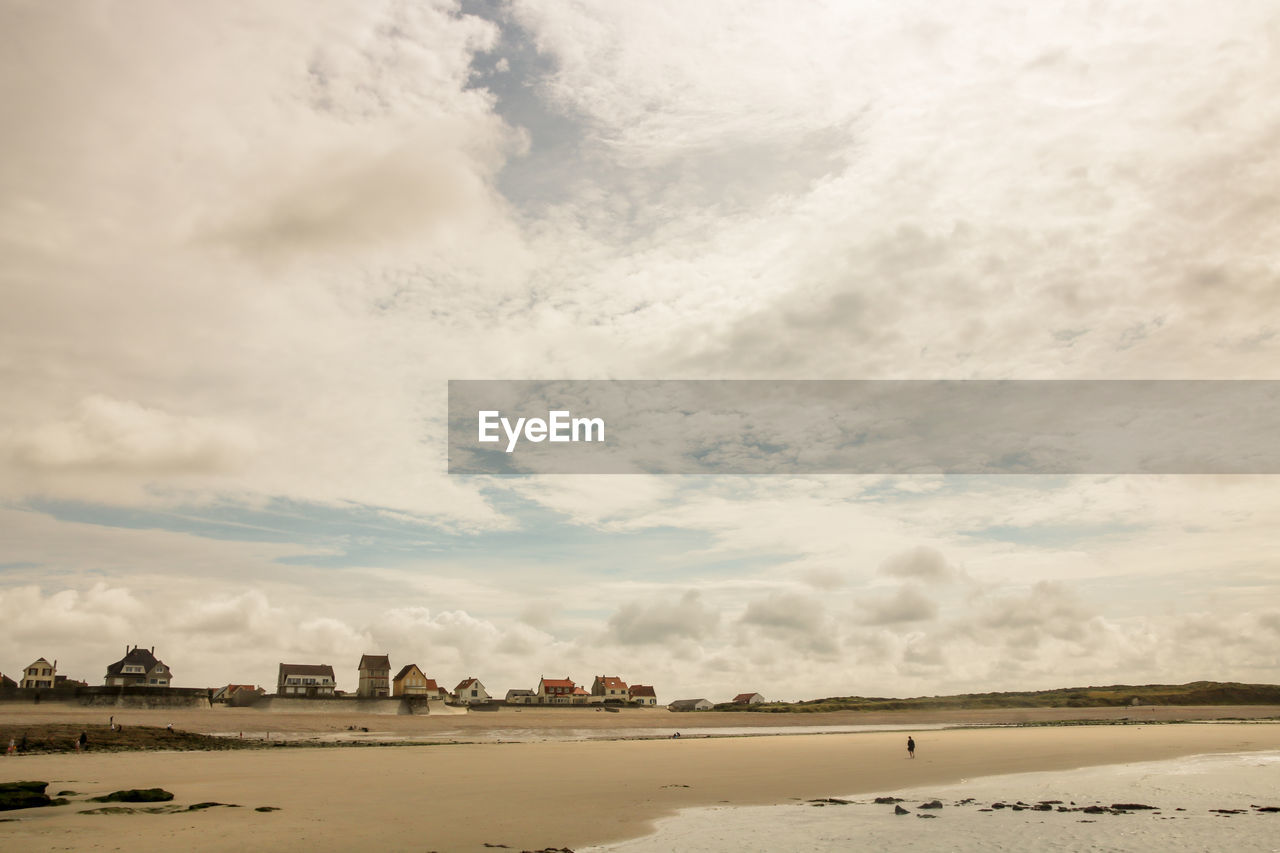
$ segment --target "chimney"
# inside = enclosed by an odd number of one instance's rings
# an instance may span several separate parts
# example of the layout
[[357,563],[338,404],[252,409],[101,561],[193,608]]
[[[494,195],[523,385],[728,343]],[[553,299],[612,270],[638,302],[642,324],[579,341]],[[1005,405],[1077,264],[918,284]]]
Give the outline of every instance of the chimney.
[[154,646],[152,646],[150,651],[151,651],[152,654],[154,654]]

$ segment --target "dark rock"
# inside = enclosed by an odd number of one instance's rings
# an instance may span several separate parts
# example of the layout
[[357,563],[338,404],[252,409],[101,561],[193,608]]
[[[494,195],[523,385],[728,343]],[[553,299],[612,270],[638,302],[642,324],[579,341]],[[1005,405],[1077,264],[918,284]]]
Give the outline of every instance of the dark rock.
[[1014,805],[1010,807],[1013,811],[1021,811],[1026,809],[1026,807],[1021,805]]
[[29,791],[13,791],[11,792],[0,792],[0,811],[32,808],[48,806],[52,804],[52,800],[46,794]]
[[1245,813],[1245,810],[1241,809],[1211,809],[1209,812],[1230,815],[1241,814]]
[[1001,802],[997,802],[992,804],[992,809],[1002,809],[1007,808],[1005,804]]
[[1047,803],[1040,803],[1032,807],[1033,810],[1042,811],[1053,811],[1053,806]]
[[1121,803],[1117,804],[1112,804],[1111,808],[1117,810],[1133,811],[1140,810],[1154,810],[1158,808],[1150,805],[1135,803]]
[[935,800],[922,804],[917,807],[920,809],[939,809],[943,808],[943,804],[939,800]]
[[851,804],[851,801],[835,798],[819,798],[807,801],[813,804],[819,804],[844,805]]
[[58,791],[57,796],[61,797],[64,796],[75,796],[79,793],[71,790]]
[[212,801],[208,802],[203,802],[187,806],[186,811],[197,811],[217,807],[223,807],[238,808],[238,805],[221,803]]
[[991,808],[979,808],[978,811],[983,812],[990,812],[995,811]]
[[30,792],[33,793],[44,793],[49,783],[41,781],[16,781],[14,782],[6,782],[0,783],[0,793]]
[[1280,806],[1254,806],[1255,809],[1260,812],[1273,813],[1280,813]]
[[895,815],[904,815],[911,813],[900,805],[895,805]]
[[166,802],[175,798],[172,793],[159,788],[150,788],[148,789],[139,789],[119,790],[105,796],[90,798],[94,802],[127,802],[131,803],[152,802]]
[[1106,813],[1109,811],[1104,807],[1096,805],[1089,805],[1080,810],[1088,814],[1099,814]]
[[873,801],[877,804],[895,804],[905,801],[900,798],[889,796],[884,797],[878,797]]
[[937,816],[933,814],[916,814],[916,818],[936,818]]
[[276,811],[281,810],[280,807],[265,806],[255,807],[255,812],[272,812]]
[[1056,805],[1060,805],[1064,802],[1060,800],[1043,800],[1038,802],[1039,804]]

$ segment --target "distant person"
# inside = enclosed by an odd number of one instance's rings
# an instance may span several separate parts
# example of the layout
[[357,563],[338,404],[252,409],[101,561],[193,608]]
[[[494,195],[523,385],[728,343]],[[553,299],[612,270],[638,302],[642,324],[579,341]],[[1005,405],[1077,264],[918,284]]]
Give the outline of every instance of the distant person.
[[166,726],[167,731],[170,733],[174,732],[173,731],[173,725],[174,724],[170,723]]
[[910,735],[907,740],[907,749],[909,758],[913,759],[916,747],[914,739]]
[[77,740],[77,750],[82,752],[87,749],[87,735],[85,731],[82,731]]
[[7,749],[7,755],[14,755],[16,751],[16,743],[15,739],[11,736]]

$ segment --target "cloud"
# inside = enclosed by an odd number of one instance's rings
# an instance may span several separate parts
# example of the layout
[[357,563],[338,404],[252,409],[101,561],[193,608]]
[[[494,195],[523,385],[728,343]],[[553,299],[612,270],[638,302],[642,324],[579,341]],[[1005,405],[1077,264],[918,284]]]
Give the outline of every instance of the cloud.
[[44,425],[18,434],[9,441],[11,456],[18,466],[45,471],[136,471],[151,474],[221,473],[235,471],[250,462],[256,446],[252,433],[243,427],[206,418],[176,415],[132,402],[94,395],[82,400],[73,419]]
[[938,605],[913,584],[899,587],[892,593],[867,596],[858,600],[857,605],[862,612],[862,620],[865,625],[888,625],[931,620],[938,614]]
[[894,577],[931,583],[944,583],[954,578],[954,569],[947,562],[944,556],[936,549],[924,546],[918,546],[891,556],[882,563],[879,570],[883,574]]
[[719,622],[719,613],[705,605],[698,590],[688,590],[676,600],[665,599],[646,602],[629,602],[621,606],[608,620],[608,634],[611,640],[623,645],[661,644],[673,640],[698,640],[708,637],[716,628]]

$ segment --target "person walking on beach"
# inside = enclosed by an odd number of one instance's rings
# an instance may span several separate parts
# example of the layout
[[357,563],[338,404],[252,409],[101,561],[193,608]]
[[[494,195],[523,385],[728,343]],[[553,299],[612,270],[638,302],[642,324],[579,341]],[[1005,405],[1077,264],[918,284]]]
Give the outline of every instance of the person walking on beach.
[[77,751],[84,752],[87,748],[87,735],[85,731],[82,731],[79,736],[76,742]]
[[907,749],[909,758],[913,759],[915,750],[915,742],[913,737],[909,736],[907,740]]

